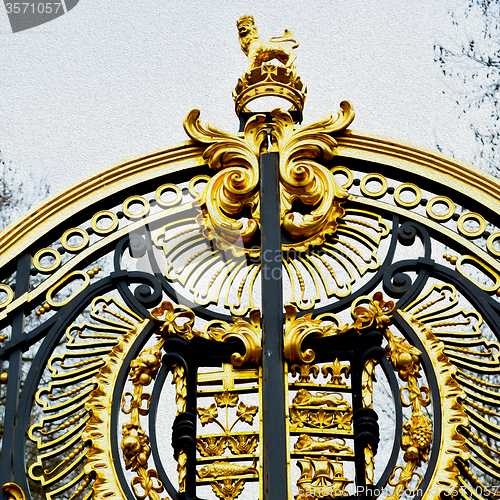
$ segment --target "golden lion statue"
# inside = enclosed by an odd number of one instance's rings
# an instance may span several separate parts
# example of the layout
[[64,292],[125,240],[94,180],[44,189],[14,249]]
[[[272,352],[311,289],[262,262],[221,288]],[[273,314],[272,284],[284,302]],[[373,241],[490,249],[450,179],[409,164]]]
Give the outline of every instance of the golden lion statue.
[[320,438],[316,441],[306,434],[301,434],[294,446],[294,451],[300,451],[304,452],[309,451],[327,451],[331,453],[346,453],[353,454],[352,450],[346,443],[344,439],[336,439]]
[[287,29],[282,37],[274,37],[267,41],[263,40],[259,35],[252,16],[243,16],[237,22],[240,43],[242,50],[248,57],[248,72],[261,66],[265,62],[276,59],[290,69],[295,69],[294,64],[296,57],[292,50],[300,45],[294,38],[291,38],[294,34]]

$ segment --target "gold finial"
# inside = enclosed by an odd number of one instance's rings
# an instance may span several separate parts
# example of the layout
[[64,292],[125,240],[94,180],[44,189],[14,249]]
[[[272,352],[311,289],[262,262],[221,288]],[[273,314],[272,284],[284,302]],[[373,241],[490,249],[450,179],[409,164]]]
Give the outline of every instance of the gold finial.
[[[270,38],[269,41],[263,40],[259,35],[252,16],[242,16],[237,22],[239,38],[242,51],[248,56],[248,65],[247,72],[240,78],[236,87],[233,92],[237,115],[249,111],[246,106],[256,98],[264,96],[277,96],[288,100],[292,105],[289,111],[298,111],[300,121],[305,99],[306,88],[297,76],[295,65],[296,56],[292,50],[300,46],[293,36],[293,32],[286,30],[283,36]],[[283,65],[267,64],[272,60],[278,60]]]

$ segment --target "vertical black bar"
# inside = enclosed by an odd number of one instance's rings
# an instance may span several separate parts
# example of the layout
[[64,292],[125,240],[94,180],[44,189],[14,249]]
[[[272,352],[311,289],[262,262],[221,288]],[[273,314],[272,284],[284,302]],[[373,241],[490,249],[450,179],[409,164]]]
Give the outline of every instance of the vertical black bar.
[[263,488],[264,500],[288,500],[287,460],[286,451],[285,388],[283,350],[283,309],[282,286],[282,265],[278,157],[278,153],[263,153],[260,160],[260,196],[261,242],[262,327],[262,363],[263,385],[262,391],[263,433]]
[[[15,428],[19,397],[22,362],[22,353],[21,349],[16,349],[9,357],[8,375],[3,435],[2,440],[2,452],[0,460],[0,487],[8,482],[15,481],[12,475],[12,456],[14,441],[14,432]],[[27,253],[20,256],[17,263],[17,267],[15,289],[15,299],[24,294],[29,289],[30,269],[30,257]],[[11,335],[11,340],[17,340],[24,335],[24,311],[21,310],[13,317]],[[6,493],[0,490],[0,500],[6,500],[10,497]]]

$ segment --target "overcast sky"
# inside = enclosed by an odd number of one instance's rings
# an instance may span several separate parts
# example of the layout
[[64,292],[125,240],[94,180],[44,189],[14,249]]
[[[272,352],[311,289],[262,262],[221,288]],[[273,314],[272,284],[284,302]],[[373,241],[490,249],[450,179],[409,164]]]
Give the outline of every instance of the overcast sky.
[[433,63],[433,44],[453,39],[454,33],[448,12],[459,0],[379,1],[353,0],[323,1],[235,1],[227,2],[128,0],[81,0],[74,9],[55,20],[35,28],[13,34],[4,8],[0,4],[0,148],[3,157],[25,174],[46,172],[53,190],[62,189],[79,178],[118,161],[187,139],[181,123],[191,108],[200,108],[202,122],[210,122],[228,131],[237,131],[237,124],[231,92],[246,67],[246,58],[240,49],[235,22],[242,15],[253,15],[260,34],[265,38],[282,35],[285,29],[291,29],[300,43],[297,53],[297,72],[309,89],[303,118],[305,125],[336,111],[341,100],[351,100],[356,112],[353,129],[433,147],[437,139],[453,150],[459,158],[468,159],[474,144],[473,135],[459,119],[453,98],[441,93],[451,82],[444,81],[437,63]]

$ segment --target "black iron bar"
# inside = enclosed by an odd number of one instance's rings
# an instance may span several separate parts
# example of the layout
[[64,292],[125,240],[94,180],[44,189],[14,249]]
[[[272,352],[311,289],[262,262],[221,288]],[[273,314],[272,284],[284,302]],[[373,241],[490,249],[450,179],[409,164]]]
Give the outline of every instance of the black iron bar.
[[[2,448],[2,453],[0,459],[0,486],[15,480],[12,471],[13,467],[12,460],[13,445],[19,398],[20,384],[22,369],[22,349],[18,348],[10,354],[9,360],[7,390],[5,405],[5,415],[3,425]],[[17,267],[15,289],[15,298],[19,297],[29,290],[30,274],[30,264],[31,260],[30,255],[25,253],[18,258]],[[16,341],[25,335],[24,330],[24,311],[20,310],[13,318],[11,330],[11,340]],[[11,496],[0,489],[0,500],[6,500]]]
[[279,189],[278,153],[262,153],[260,160],[260,203],[261,235],[262,335],[262,365],[263,459],[263,496],[265,500],[283,500],[288,498],[285,405],[285,380],[283,350],[283,308],[282,285],[282,264]]

